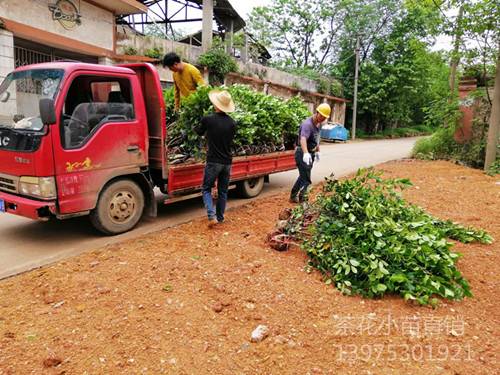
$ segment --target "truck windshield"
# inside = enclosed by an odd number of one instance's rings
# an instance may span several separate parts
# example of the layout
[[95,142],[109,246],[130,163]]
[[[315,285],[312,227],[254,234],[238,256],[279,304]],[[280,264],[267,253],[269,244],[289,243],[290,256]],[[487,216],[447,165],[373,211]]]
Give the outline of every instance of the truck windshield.
[[43,127],[39,111],[39,100],[42,98],[50,98],[55,99],[64,71],[59,69],[35,69],[10,73],[5,79],[0,86],[0,128],[21,129],[30,131],[40,131]]

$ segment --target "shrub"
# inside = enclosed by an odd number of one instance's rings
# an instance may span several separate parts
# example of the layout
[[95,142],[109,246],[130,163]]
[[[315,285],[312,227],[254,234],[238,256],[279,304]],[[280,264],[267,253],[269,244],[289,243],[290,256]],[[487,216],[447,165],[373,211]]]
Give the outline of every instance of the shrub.
[[219,47],[214,47],[199,57],[198,62],[200,65],[205,66],[209,69],[210,75],[209,79],[211,85],[217,85],[222,84],[227,73],[232,72],[238,72],[238,67],[236,63],[232,57],[225,52],[223,48]]
[[125,55],[130,55],[134,56],[138,54],[138,50],[134,47],[132,46],[127,46],[123,48],[123,51]]
[[477,98],[475,116],[472,126],[472,136],[469,141],[462,143],[457,143],[454,138],[455,132],[459,123],[460,112],[458,111],[458,107],[452,111],[453,105],[448,106],[448,114],[444,117],[447,123],[447,127],[442,127],[435,131],[430,138],[424,139],[416,143],[412,152],[416,158],[453,160],[474,168],[482,168],[484,165],[486,138],[488,130],[488,121],[491,109],[490,105],[484,97],[484,93],[478,91],[472,96]]
[[160,47],[154,47],[145,51],[144,55],[151,58],[158,59],[162,57],[163,53],[163,49]]
[[488,169],[487,174],[491,176],[495,176],[499,174],[500,174],[500,145],[498,145],[497,148],[497,155],[499,155],[493,163],[492,163]]

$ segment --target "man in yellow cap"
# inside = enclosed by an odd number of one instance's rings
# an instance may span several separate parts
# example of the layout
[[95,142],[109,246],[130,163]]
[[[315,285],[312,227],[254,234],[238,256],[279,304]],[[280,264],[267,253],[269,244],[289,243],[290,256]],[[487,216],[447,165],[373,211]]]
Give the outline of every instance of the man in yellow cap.
[[[203,181],[202,192],[203,201],[207,210],[208,220],[208,226],[211,227],[224,221],[224,214],[226,206],[232,160],[231,148],[236,131],[236,123],[227,113],[234,112],[235,106],[230,94],[224,90],[213,89],[209,93],[209,98],[213,105],[215,110],[214,114],[203,117],[201,121],[201,127],[195,130],[200,136],[206,134],[208,147]],[[214,210],[211,192],[217,179],[217,202],[215,210]]]
[[320,130],[321,124],[325,122],[330,116],[331,112],[330,106],[326,103],[322,103],[317,107],[316,112],[313,116],[308,118],[300,125],[298,137],[298,145],[295,154],[295,160],[299,172],[299,176],[291,191],[290,197],[290,201],[294,203],[303,202],[307,197],[308,188],[311,183],[311,172],[314,161],[319,162],[320,158],[320,148],[319,144],[320,138]]
[[204,86],[205,83],[199,70],[194,66],[186,62],[181,61],[180,57],[175,53],[172,52],[165,55],[163,59],[163,66],[168,68],[173,72],[174,90],[175,109],[177,112],[180,108],[180,103],[181,97],[186,97],[195,92],[198,86]]

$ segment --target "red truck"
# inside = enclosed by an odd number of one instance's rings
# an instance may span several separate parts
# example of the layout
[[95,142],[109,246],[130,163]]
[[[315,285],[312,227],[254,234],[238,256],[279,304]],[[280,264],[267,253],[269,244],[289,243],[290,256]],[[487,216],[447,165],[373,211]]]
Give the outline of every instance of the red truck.
[[[157,187],[168,196],[163,202],[168,203],[196,196],[200,194],[204,163],[188,163],[169,165],[166,145],[165,108],[159,77],[155,68],[149,64],[133,64],[109,66],[69,62],[54,62],[21,67],[9,74],[0,86],[0,211],[39,220],[60,219],[89,215],[93,225],[101,232],[110,235],[121,233],[132,229],[143,215],[156,216],[157,203],[153,189]],[[293,169],[295,165],[293,150],[259,155],[234,158],[231,179],[246,198],[259,195],[265,180],[270,174]]]

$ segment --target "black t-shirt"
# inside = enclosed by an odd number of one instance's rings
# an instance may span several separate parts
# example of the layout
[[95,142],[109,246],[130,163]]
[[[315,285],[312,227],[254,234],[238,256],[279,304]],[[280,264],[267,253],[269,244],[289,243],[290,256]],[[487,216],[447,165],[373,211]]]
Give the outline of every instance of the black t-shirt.
[[200,135],[206,134],[208,145],[207,162],[211,162],[223,164],[231,164],[232,160],[231,149],[236,131],[236,125],[233,119],[228,115],[221,112],[216,113],[203,117],[201,121],[201,126],[197,129],[197,133]]

